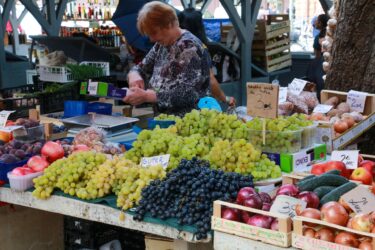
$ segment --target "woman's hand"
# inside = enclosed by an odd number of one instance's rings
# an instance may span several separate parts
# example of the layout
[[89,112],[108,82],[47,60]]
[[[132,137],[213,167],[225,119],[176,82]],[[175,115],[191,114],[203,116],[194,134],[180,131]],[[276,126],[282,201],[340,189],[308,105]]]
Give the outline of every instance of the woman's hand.
[[231,107],[235,107],[236,105],[236,100],[235,98],[231,96],[232,97],[226,96],[226,103]]
[[128,74],[128,80],[129,88],[138,87],[138,88],[145,89],[145,86],[143,78],[140,76],[138,72],[132,71]]
[[133,87],[128,90],[126,97],[122,98],[125,103],[128,103],[135,106],[144,103],[155,103],[157,99],[156,97],[156,93],[152,90],[145,90],[138,87]]

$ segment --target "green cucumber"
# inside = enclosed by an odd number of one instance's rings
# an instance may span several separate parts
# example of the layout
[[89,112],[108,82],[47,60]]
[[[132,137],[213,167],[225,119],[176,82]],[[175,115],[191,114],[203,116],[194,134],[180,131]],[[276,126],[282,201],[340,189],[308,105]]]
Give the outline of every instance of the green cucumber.
[[358,186],[357,185],[357,184],[353,182],[348,182],[338,187],[337,187],[325,195],[323,197],[320,201],[320,204],[323,205],[328,202],[333,201],[338,201],[342,195],[343,195]]
[[331,169],[333,170],[330,170],[322,174],[323,175],[327,174],[331,174],[340,175],[341,173],[341,171],[336,169]]
[[337,187],[334,186],[321,186],[316,188],[312,191],[315,193],[316,193],[320,200],[325,194],[326,194],[330,192],[331,191]]
[[333,174],[325,174],[321,175],[316,177],[317,178],[312,178],[308,180],[307,180],[299,185],[298,186],[301,192],[302,191],[312,191],[316,188],[324,185],[325,186],[340,186],[348,182],[348,179],[345,178],[341,176]]

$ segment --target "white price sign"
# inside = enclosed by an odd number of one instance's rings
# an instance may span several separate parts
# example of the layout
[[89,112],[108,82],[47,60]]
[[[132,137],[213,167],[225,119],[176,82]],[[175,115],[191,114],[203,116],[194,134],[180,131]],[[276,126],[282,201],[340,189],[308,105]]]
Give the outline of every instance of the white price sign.
[[88,85],[88,91],[90,95],[97,95],[98,86],[98,82],[92,82],[90,81]]
[[293,94],[298,95],[302,92],[304,88],[307,83],[307,81],[300,79],[294,78],[292,82],[288,85],[288,90]]
[[351,111],[355,111],[362,112],[364,111],[365,103],[367,95],[367,94],[368,93],[351,90],[348,92],[347,99],[347,103],[349,106]]
[[165,154],[167,155],[162,155],[151,157],[143,157],[141,160],[140,164],[142,167],[146,167],[158,165],[162,165],[165,170],[168,166],[170,157],[170,154]]
[[345,163],[347,169],[356,169],[358,165],[358,160],[359,150],[343,150],[341,151],[333,151],[331,156],[331,160],[337,161],[341,161],[344,163]]
[[305,172],[310,170],[307,166],[311,161],[311,159],[310,154],[306,154],[306,152],[299,152],[301,153],[294,154],[293,157],[293,171],[296,172]]
[[0,127],[5,127],[6,125],[6,123],[10,114],[16,111],[10,111],[4,110],[0,112]]
[[279,104],[287,101],[287,96],[288,88],[286,87],[279,87]]
[[284,195],[281,195],[277,196],[273,204],[270,209],[270,212],[283,214],[291,217],[292,218],[297,215],[296,214],[296,210],[297,206],[300,206],[301,211],[305,209],[307,205],[305,201],[292,197]]
[[333,107],[332,105],[319,104],[314,108],[313,113],[321,113],[325,114],[329,112]]

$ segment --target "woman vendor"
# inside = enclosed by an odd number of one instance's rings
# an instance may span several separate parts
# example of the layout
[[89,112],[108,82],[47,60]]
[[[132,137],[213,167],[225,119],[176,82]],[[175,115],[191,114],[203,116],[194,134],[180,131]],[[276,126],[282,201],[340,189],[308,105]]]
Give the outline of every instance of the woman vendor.
[[178,115],[182,116],[196,107],[199,99],[209,94],[210,76],[210,57],[207,49],[200,40],[188,31],[181,29],[174,9],[170,6],[164,3],[157,1],[153,1],[144,5],[138,14],[137,27],[141,34],[148,36],[155,44],[142,61],[130,71],[128,75],[129,91],[123,101],[134,105],[138,105],[144,103],[153,103],[157,112]]

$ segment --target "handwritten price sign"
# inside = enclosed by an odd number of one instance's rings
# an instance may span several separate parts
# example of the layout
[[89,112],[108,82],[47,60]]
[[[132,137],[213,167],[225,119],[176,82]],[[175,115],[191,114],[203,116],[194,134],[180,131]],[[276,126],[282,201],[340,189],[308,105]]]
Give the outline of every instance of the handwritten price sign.
[[277,196],[272,206],[271,207],[270,212],[278,213],[286,215],[292,218],[296,216],[296,207],[300,205],[301,211],[306,208],[307,203],[305,201],[294,198],[289,196],[284,195],[280,195],[278,196]]
[[307,83],[307,81],[300,79],[294,78],[292,82],[288,85],[288,88],[290,92],[296,95],[298,95],[302,92],[304,88]]
[[347,100],[347,104],[350,106],[350,110],[354,111],[363,112],[365,107],[365,103],[367,95],[367,94],[368,93],[351,90],[348,93]]
[[162,165],[165,170],[168,166],[170,157],[170,154],[166,154],[168,155],[162,155],[151,157],[143,157],[141,160],[140,165],[143,167],[148,167],[158,165]]
[[279,86],[266,83],[247,83],[247,111],[248,115],[255,117],[270,118],[276,118],[278,113],[278,104]]
[[358,165],[358,159],[359,151],[357,150],[343,150],[341,151],[333,151],[332,154],[331,159],[335,161],[341,161],[345,164],[347,169],[356,169]]
[[344,200],[355,213],[362,213],[366,214],[375,211],[375,195],[370,192],[367,188],[360,186],[359,186],[354,189],[343,195],[342,197]]

